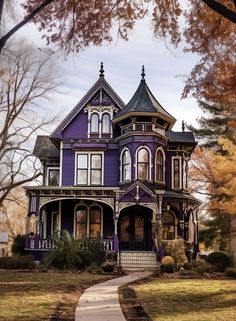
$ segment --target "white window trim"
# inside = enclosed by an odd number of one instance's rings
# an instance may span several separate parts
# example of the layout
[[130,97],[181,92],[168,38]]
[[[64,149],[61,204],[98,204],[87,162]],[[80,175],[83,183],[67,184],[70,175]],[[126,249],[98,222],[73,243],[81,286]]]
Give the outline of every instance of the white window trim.
[[149,176],[148,181],[151,181],[152,179],[152,154],[150,148],[144,145],[142,146],[141,146],[136,149],[135,156],[135,162],[134,166],[135,168],[135,179],[138,179],[138,153],[140,149],[146,149],[149,153]]
[[60,167],[56,166],[58,167],[49,166],[51,167],[47,167],[46,178],[46,186],[49,186],[49,171],[52,170],[58,170],[59,172],[59,187],[60,185],[60,176],[61,178],[60,171]]
[[[102,106],[98,107],[92,106],[88,106],[85,111],[88,112],[88,131],[87,135],[89,139],[91,136],[91,134],[98,134],[100,139],[102,136],[103,135],[109,135],[110,133],[110,138],[114,137],[113,136],[113,132],[112,121],[113,117],[114,107],[110,106]],[[109,114],[110,116],[110,132],[108,133],[102,133],[102,118],[103,114]],[[98,133],[92,133],[91,130],[91,116],[95,113],[97,113],[99,117],[99,129]]]
[[[182,157],[180,156],[172,156],[171,173],[171,183],[172,189],[176,189],[177,190],[182,189]],[[174,160],[175,160],[178,159],[179,161],[179,187],[174,187]]]
[[[104,152],[96,151],[82,151],[78,152],[75,152],[75,162],[74,181],[74,185],[79,186],[103,186],[104,184]],[[90,181],[91,177],[91,155],[101,155],[102,161],[101,176],[102,174],[101,181],[101,185],[97,185],[93,184],[91,185]],[[85,155],[85,154],[89,156],[88,159],[88,182],[86,185],[80,184],[78,184],[77,179],[77,171],[78,155]]]
[[103,208],[100,204],[94,203],[88,206],[89,205],[82,203],[80,203],[76,205],[74,211],[74,225],[73,232],[74,238],[76,237],[77,215],[77,208],[81,206],[86,207],[87,209],[87,218],[86,235],[87,233],[86,237],[89,238],[90,220],[90,213],[91,207],[96,207],[96,206],[100,208],[101,210],[101,234],[100,236],[102,240],[103,234]]
[[[165,178],[166,168],[166,156],[164,151],[162,147],[158,147],[155,154],[155,180],[156,182],[160,182],[165,184],[166,182]],[[163,155],[163,181],[161,181],[157,180],[157,155],[158,151],[161,151]]]
[[[131,169],[132,161],[131,153],[129,149],[130,148],[124,147],[121,152],[120,155],[120,182],[130,182],[132,178],[132,171]],[[125,180],[124,181],[122,176],[123,176],[122,170],[123,168],[123,163],[122,161],[123,155],[125,151],[128,151],[130,156],[130,179]]]

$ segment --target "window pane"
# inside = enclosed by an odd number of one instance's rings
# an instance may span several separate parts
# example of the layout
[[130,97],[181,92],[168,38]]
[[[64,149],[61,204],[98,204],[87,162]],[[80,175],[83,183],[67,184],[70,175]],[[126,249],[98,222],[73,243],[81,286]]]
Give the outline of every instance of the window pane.
[[130,228],[129,221],[129,216],[124,216],[120,218],[120,241],[129,241]]
[[90,181],[91,179],[91,185],[101,185],[101,171],[100,169],[96,170],[92,169],[91,172],[91,176]]
[[174,186],[175,188],[179,188],[180,187],[180,183],[179,170],[179,159],[174,159]]
[[138,178],[140,179],[144,179],[144,180],[148,179],[148,164],[143,163],[139,163],[138,166]]
[[77,184],[86,185],[87,185],[88,179],[88,171],[86,170],[80,170],[80,168],[77,172]]
[[76,230],[76,238],[85,238],[87,235],[87,210],[82,208],[78,210],[76,214],[77,221]]
[[92,208],[90,212],[90,232],[89,234],[91,238],[100,238],[101,236],[101,212],[100,208]]
[[79,154],[78,157],[78,165],[77,163],[78,169],[87,169],[88,165],[88,155],[84,154]]
[[101,155],[91,155],[91,168],[94,169],[101,169],[102,165],[102,159]]
[[139,216],[135,216],[135,241],[140,242],[138,241],[143,241],[144,239],[144,226],[143,217]]
[[162,216],[162,225],[163,235],[163,239],[170,240],[175,238],[175,221],[174,217],[171,213],[167,212],[164,212]]
[[108,114],[104,114],[102,118],[102,133],[110,133],[110,115]]
[[138,153],[138,162],[149,162],[149,154],[147,150],[143,148],[144,149],[140,149]]
[[124,165],[123,168],[123,181],[128,180],[132,179],[131,178],[130,165],[128,164],[129,165]]
[[57,169],[51,169],[50,168],[49,173],[48,185],[52,186],[56,186],[59,185],[59,170]]
[[94,113],[96,114],[92,114],[91,119],[91,132],[94,133],[98,133],[99,129],[99,118],[98,114]]

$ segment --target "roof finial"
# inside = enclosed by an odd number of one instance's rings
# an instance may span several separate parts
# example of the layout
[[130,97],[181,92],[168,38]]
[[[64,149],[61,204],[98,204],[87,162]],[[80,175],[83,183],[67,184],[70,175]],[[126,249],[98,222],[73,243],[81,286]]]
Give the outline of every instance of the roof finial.
[[143,64],[142,68],[142,72],[141,75],[142,79],[140,80],[145,80],[145,69]]
[[185,123],[183,119],[182,121],[182,130],[184,133],[185,129]]
[[104,77],[104,73],[103,62],[101,62],[100,72],[99,76],[102,77]]

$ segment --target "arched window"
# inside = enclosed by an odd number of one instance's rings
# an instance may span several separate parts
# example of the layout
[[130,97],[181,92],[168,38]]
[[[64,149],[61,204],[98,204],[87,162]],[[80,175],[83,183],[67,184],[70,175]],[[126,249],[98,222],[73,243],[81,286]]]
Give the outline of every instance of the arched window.
[[158,151],[157,149],[156,158],[156,180],[159,181],[163,182],[164,180],[164,157],[163,152],[159,149]]
[[166,240],[170,240],[175,239],[175,219],[174,215],[169,212],[163,212],[162,217],[162,221],[163,239]]
[[147,149],[146,148],[142,148],[138,151],[137,158],[137,174],[138,179],[144,180],[148,180],[149,178],[149,153]]
[[99,115],[97,113],[93,113],[91,116],[91,133],[98,133],[99,131]]
[[90,209],[90,220],[89,233],[89,237],[92,238],[100,238],[101,236],[101,208],[97,206],[92,206]]
[[87,236],[87,207],[85,206],[80,206],[77,208],[76,215],[76,238],[79,239],[86,238]]
[[107,134],[111,133],[110,132],[110,115],[106,113],[102,115],[102,133]]
[[121,168],[121,181],[126,181],[131,179],[131,158],[130,153],[128,149],[127,149],[123,151],[122,156],[121,163],[122,161]]

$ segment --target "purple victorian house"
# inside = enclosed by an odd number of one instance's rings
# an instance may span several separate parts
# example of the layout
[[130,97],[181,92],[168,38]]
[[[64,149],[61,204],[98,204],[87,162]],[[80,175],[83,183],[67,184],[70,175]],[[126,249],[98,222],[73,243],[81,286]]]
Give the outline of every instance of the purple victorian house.
[[41,161],[43,168],[43,185],[26,187],[29,203],[26,248],[37,258],[53,247],[51,237],[57,231],[66,229],[77,238],[100,239],[107,251],[119,252],[119,263],[124,267],[156,267],[156,251],[161,230],[162,240],[174,240],[181,237],[192,244],[192,248],[196,253],[198,242],[198,223],[197,210],[200,202],[188,193],[188,163],[190,156],[196,145],[193,134],[185,131],[179,132],[171,131],[176,120],[158,102],[147,85],[143,68],[141,82],[127,106],[105,80],[103,67],[101,63],[100,76],[98,80],[50,136],[37,136],[34,153]]

